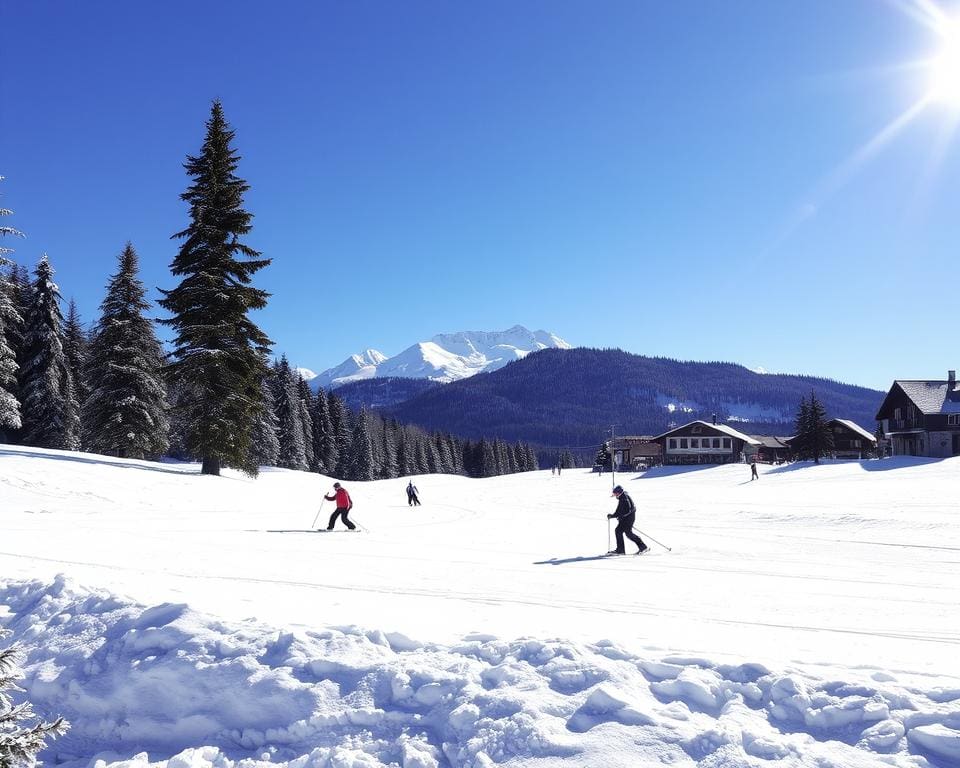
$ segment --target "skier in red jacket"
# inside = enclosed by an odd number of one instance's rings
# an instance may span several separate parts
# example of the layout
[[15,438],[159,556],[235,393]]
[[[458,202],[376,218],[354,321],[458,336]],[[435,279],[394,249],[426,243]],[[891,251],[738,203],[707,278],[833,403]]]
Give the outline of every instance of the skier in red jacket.
[[356,526],[348,519],[348,514],[353,505],[352,501],[346,489],[341,486],[339,482],[335,482],[333,486],[334,490],[333,494],[324,496],[324,500],[335,501],[336,505],[336,509],[331,516],[326,530],[333,530],[337,517],[341,516],[344,523],[349,530],[355,530]]

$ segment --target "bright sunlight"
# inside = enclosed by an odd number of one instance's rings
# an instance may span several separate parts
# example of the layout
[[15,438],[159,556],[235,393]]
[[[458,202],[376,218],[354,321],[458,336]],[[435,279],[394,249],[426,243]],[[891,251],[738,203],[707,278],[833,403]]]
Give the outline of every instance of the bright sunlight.
[[941,48],[938,54],[930,63],[930,75],[929,90],[927,96],[929,101],[938,103],[960,110],[960,20],[941,19],[937,33],[941,39]]

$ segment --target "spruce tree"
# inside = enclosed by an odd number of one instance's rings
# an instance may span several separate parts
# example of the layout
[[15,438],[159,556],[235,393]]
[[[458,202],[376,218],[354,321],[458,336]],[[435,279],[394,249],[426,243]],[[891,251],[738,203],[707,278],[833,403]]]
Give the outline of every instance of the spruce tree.
[[341,399],[332,392],[327,395],[331,421],[331,426],[336,456],[336,463],[330,471],[336,476],[346,478],[350,461],[350,452],[352,426],[348,410]]
[[322,388],[318,388],[313,400],[313,411],[312,416],[314,447],[314,465],[310,468],[316,472],[330,474],[336,466],[336,449],[334,441],[327,396]]
[[349,451],[349,457],[345,477],[352,480],[368,481],[374,479],[373,454],[367,412],[362,408],[356,419]]
[[[36,764],[36,755],[45,745],[46,739],[64,735],[70,725],[60,717],[52,723],[37,721],[30,702],[15,704],[10,693],[23,690],[16,685],[16,681],[22,677],[19,667],[22,657],[18,649],[13,647],[0,650],[0,765],[4,768],[15,766],[31,768]],[[0,629],[0,640],[6,637],[11,633]]]
[[72,383],[63,343],[63,320],[59,304],[60,298],[59,289],[53,281],[53,270],[45,254],[36,267],[31,302],[24,322],[24,358],[20,373],[20,387],[22,395],[22,442],[38,447],[66,449],[71,442],[73,425],[70,411],[71,405]]
[[89,340],[83,326],[75,301],[71,299],[68,305],[68,310],[64,323],[64,348],[74,385],[76,397],[81,407],[89,393],[89,388],[86,381],[86,363],[89,352]]
[[820,459],[829,455],[834,446],[833,437],[824,407],[816,397],[814,392],[811,392],[809,404],[809,442],[811,456],[816,464],[820,464]]
[[255,421],[251,441],[251,462],[259,466],[278,466],[279,454],[279,442],[278,438],[279,426],[272,388],[269,382],[265,379],[261,385],[264,399],[265,407]]
[[270,340],[249,317],[249,312],[266,306],[268,294],[251,286],[253,275],[271,262],[239,239],[251,231],[252,214],[243,209],[243,196],[250,186],[235,174],[240,158],[231,146],[234,134],[226,122],[220,102],[215,101],[206,125],[206,136],[200,155],[188,157],[184,167],[194,181],[180,197],[190,205],[190,226],[172,237],[184,240],[171,266],[173,274],[182,278],[178,287],[164,292],[160,304],[174,316],[161,321],[175,329],[173,359],[167,374],[183,381],[185,391],[191,394],[178,405],[184,410],[186,444],[191,453],[202,458],[202,474],[219,475],[221,466],[231,466],[256,475],[250,448],[253,427],[265,407],[262,391],[263,357],[269,350]]
[[[10,267],[9,276],[0,274],[0,441],[9,441],[12,432],[21,428],[21,409],[18,394],[17,374],[18,368],[16,352],[18,347],[22,317],[18,311],[14,299],[15,265],[5,257],[14,250],[0,245],[0,268]],[[23,233],[10,226],[0,224],[0,237],[23,237]],[[0,216],[10,215],[13,211],[0,207]]]
[[107,284],[105,297],[100,306],[101,314],[93,329],[83,373],[90,389],[83,406],[84,444],[86,449],[97,453],[141,459],[160,457],[168,449],[170,428],[166,385],[163,378],[164,356],[152,322],[144,314],[151,306],[145,297],[145,288],[138,275],[140,260],[131,244],[127,243],[118,258],[118,268]]
[[309,385],[295,369],[293,373],[296,383],[300,421],[303,434],[305,464],[304,469],[311,470],[315,464],[314,446],[313,407],[313,397]]
[[286,357],[282,357],[274,366],[272,381],[278,425],[278,439],[279,445],[278,466],[289,469],[304,470],[308,468],[306,457],[300,400],[295,375],[291,369]]
[[9,290],[4,278],[0,278],[0,442],[8,442],[13,432],[21,427],[21,411],[18,396],[17,375],[18,367],[14,350],[9,346],[7,330],[11,325],[19,324],[22,320],[11,302]]

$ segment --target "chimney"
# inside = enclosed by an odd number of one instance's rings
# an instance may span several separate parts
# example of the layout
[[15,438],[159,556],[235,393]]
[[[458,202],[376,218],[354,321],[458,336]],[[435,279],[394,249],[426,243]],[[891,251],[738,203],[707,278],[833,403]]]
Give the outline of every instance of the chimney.
[[956,374],[955,370],[948,370],[948,386],[947,388],[948,392],[953,390],[955,388],[956,380]]
[[717,425],[717,417],[716,413],[713,413],[712,416],[712,421],[713,425]]

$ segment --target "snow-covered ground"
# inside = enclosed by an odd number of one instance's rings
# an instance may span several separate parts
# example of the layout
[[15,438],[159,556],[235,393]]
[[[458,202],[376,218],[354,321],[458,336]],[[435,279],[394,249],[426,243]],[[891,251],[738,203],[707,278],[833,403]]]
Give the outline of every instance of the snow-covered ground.
[[638,526],[667,545],[641,557],[606,558],[611,478],[576,470],[555,478],[549,471],[482,480],[445,476],[416,477],[424,506],[408,508],[401,480],[348,484],[364,534],[310,532],[329,477],[268,470],[257,479],[200,477],[196,468],[0,446],[0,621],[28,651],[26,687],[38,710],[68,716],[74,728],[43,755],[48,763],[142,765],[188,768],[267,762],[301,768],[552,766],[626,767],[655,765],[960,766],[960,534],[957,526],[960,462],[912,459],[763,468],[755,483],[744,465],[617,475],[639,506]]

